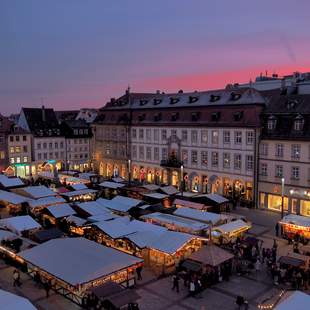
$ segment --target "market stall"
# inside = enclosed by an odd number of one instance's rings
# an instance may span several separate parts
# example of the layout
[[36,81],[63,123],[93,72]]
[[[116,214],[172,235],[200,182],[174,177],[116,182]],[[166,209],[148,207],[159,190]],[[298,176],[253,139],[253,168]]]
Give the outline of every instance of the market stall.
[[41,185],[37,186],[28,186],[28,187],[12,189],[11,191],[20,195],[34,199],[36,199],[53,196],[57,196],[57,193],[56,193],[50,189],[45,186]]
[[202,203],[209,206],[213,206],[212,207],[211,211],[218,213],[228,211],[232,209],[232,205],[229,201],[229,200],[222,196],[214,193],[210,194],[203,194],[195,196],[192,198],[194,202]]
[[76,203],[73,205],[73,209],[75,210],[77,214],[84,218],[86,218],[97,215],[102,214],[109,214],[112,212],[107,208],[106,208],[99,198],[97,201],[90,201],[86,202]]
[[183,232],[203,236],[208,236],[209,225],[201,222],[169,214],[160,213],[156,212],[154,213],[148,214],[141,217],[141,219],[147,222],[154,224],[163,226],[173,231]]
[[69,192],[67,192],[60,195],[65,198],[68,202],[83,201],[91,201],[96,199],[97,193],[99,191],[92,189],[88,189],[89,188],[85,189],[77,190]]
[[21,310],[19,309],[26,310],[36,310],[37,308],[27,299],[18,295],[13,294],[10,292],[0,289],[0,298],[3,309],[4,310]]
[[310,219],[309,217],[305,217],[298,215],[291,214],[284,216],[279,222],[282,228],[282,231],[283,237],[287,238],[292,239],[297,236],[300,238],[304,238],[305,240],[309,240],[310,238]]
[[51,197],[46,197],[29,201],[28,206],[29,204],[29,212],[36,215],[40,214],[42,210],[50,206],[65,203],[65,201],[62,197],[56,196],[49,196]]
[[287,292],[282,298],[278,304],[274,309],[277,310],[290,310],[294,309],[299,310],[310,309],[310,295],[300,291],[290,291],[292,292]]
[[74,235],[83,236],[84,234],[84,229],[87,222],[87,220],[74,215],[66,217],[66,221],[69,226],[69,232]]
[[80,305],[85,294],[91,288],[99,286],[109,281],[116,282],[128,287],[135,285],[135,269],[143,264],[143,260],[139,258],[126,254],[111,248],[105,247],[99,244],[84,238],[62,238],[48,241],[33,248],[19,253],[18,255],[27,265],[30,274],[37,270],[43,280],[51,280],[53,289],[57,292],[64,295]]
[[177,208],[185,208],[183,207],[199,210],[206,210],[210,209],[210,205],[209,207],[201,203],[199,203],[187,200],[179,199],[175,199],[173,203]]
[[71,215],[75,215],[76,213],[74,209],[67,203],[63,203],[61,204],[53,205],[46,208],[43,213],[42,216],[43,221],[49,221],[52,225],[56,225],[62,219]]
[[65,234],[59,229],[55,227],[47,229],[37,231],[32,234],[31,238],[36,242],[41,243],[54,239],[64,237]]
[[28,203],[31,199],[11,192],[3,191],[5,190],[0,190],[0,206],[6,208],[6,212],[11,215],[14,215],[20,212],[22,212],[26,211],[28,204]]
[[167,185],[169,186],[163,186],[159,188],[159,191],[167,195],[172,196],[173,196],[179,193],[180,192],[176,189],[177,188],[171,185]]
[[252,227],[248,224],[241,220],[237,220],[215,227],[213,227],[211,233],[212,240],[216,243],[220,244],[222,243],[227,244],[225,243],[234,242],[238,236],[239,237],[240,237]]
[[21,179],[17,177],[8,177],[2,174],[0,174],[0,188],[6,189],[8,190],[10,189],[24,187],[25,185]]

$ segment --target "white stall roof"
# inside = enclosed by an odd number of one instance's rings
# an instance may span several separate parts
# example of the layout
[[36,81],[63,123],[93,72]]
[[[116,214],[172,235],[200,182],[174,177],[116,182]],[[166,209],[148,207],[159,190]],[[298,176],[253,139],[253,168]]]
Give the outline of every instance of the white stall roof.
[[0,182],[3,187],[7,188],[20,186],[24,186],[24,185],[23,181],[19,178],[18,177],[14,177],[10,178],[2,174],[0,174]]
[[136,199],[132,198],[118,195],[112,199],[113,202],[122,203],[120,204],[126,205],[130,207],[134,207],[141,203],[143,201]]
[[32,200],[29,202],[29,206],[32,208],[34,208],[46,206],[62,203],[66,202],[64,201],[66,200],[61,197],[57,197],[49,196],[51,197],[46,197],[34,200]]
[[0,243],[3,240],[12,240],[17,238],[18,236],[15,234],[9,231],[4,230],[0,230]]
[[86,202],[78,203],[77,205],[78,207],[92,216],[94,215],[110,213],[110,211],[104,206],[96,201],[88,201],[90,202]]
[[72,197],[82,195],[88,194],[97,193],[97,190],[92,189],[88,189],[88,188],[86,189],[76,190],[74,191],[63,193],[60,195],[67,197]]
[[86,220],[81,218],[73,215],[69,216],[66,218],[67,222],[72,223],[73,223],[77,226],[80,227],[78,226],[82,226],[88,221]]
[[186,207],[194,209],[201,210],[205,208],[205,205],[200,203],[190,201],[179,199],[175,199],[173,203],[173,204],[183,206],[181,207]]
[[39,171],[38,176],[46,179],[53,179],[51,180],[55,179],[55,174],[51,172],[45,171],[41,172],[40,173]]
[[169,214],[164,214],[162,213],[156,212],[154,213],[142,216],[141,218],[146,219],[151,219],[159,223],[172,225],[191,229],[195,231],[208,229],[208,225],[194,220],[188,219],[181,217]]
[[187,218],[210,223],[215,224],[219,222],[222,218],[221,219],[221,215],[215,213],[202,211],[194,209],[183,207],[182,208],[178,208],[174,213],[174,215]]
[[310,218],[308,217],[301,216],[299,215],[290,214],[285,216],[284,216],[280,223],[291,224],[292,224],[304,227],[310,227]]
[[84,183],[78,183],[76,184],[72,184],[71,187],[75,190],[89,189],[88,188]]
[[11,293],[0,289],[0,290],[1,310],[36,310],[37,308],[31,304],[31,302],[27,299]]
[[243,221],[244,220],[237,220],[230,222],[216,227],[215,230],[218,230],[224,233],[229,233],[242,228],[247,227],[249,230],[251,227],[251,226]]
[[159,189],[160,187],[160,186],[153,184],[149,184],[141,186],[146,189],[151,191],[155,191]]
[[41,186],[30,186],[19,189],[18,190],[21,194],[24,193],[25,193],[26,196],[30,196],[32,198],[37,199],[50,196],[55,196],[58,194],[53,191],[45,186],[39,185]]
[[87,220],[91,222],[95,222],[108,221],[119,218],[119,216],[118,215],[107,212],[108,213],[99,214],[88,217]]
[[127,268],[143,261],[142,259],[129,255],[114,249],[103,246],[95,242],[82,238],[63,238],[51,240],[28,250],[22,251],[19,255],[27,261],[54,276],[74,286],[79,284],[83,284],[108,275],[123,269]]
[[169,195],[158,193],[146,193],[148,194],[143,194],[143,196],[155,199],[160,199],[158,200],[164,199],[169,197]]
[[84,179],[91,180],[89,179],[93,176],[96,176],[96,174],[94,173],[80,173],[78,177]]
[[160,190],[164,192],[165,194],[170,195],[174,195],[178,193],[178,191],[174,186],[170,185],[168,186],[160,187]]
[[116,196],[111,200],[100,198],[96,201],[105,207],[111,209],[109,210],[117,211],[125,213],[129,211],[131,208],[136,206],[142,202],[143,201],[127,197],[121,196]]
[[32,229],[41,228],[41,225],[34,220],[33,218],[28,215],[23,215],[25,216],[19,216],[2,219],[0,221],[0,227],[4,227],[15,233],[19,234],[23,231],[32,230]]
[[100,182],[99,186],[112,189],[116,189],[121,188],[125,186],[125,184],[118,183],[114,182],[105,181],[101,183]]
[[229,202],[229,200],[222,196],[214,193],[212,194],[205,194],[195,196],[197,197],[205,197],[219,204]]
[[159,237],[162,233],[150,231],[140,231],[136,232],[125,237],[128,239],[141,249],[149,246],[159,238]]
[[1,190],[0,191],[0,201],[3,201],[8,203],[15,204],[15,205],[30,201],[31,199],[18,194],[12,193],[14,192],[9,192]]
[[113,183],[114,182],[121,183],[125,182],[125,180],[123,178],[119,177],[116,177],[112,178]]
[[183,193],[178,193],[178,195],[176,196],[181,197],[185,197],[189,198],[194,197],[198,195],[197,193],[189,192],[181,192]]
[[60,218],[76,214],[76,212],[72,209],[70,205],[66,203],[62,204],[60,204],[47,207],[47,210],[51,213],[53,217],[58,218]]
[[291,309],[297,310],[301,310],[310,309],[310,295],[307,294],[300,291],[294,291],[289,297],[285,299],[279,304],[275,307],[275,310],[293,310]]

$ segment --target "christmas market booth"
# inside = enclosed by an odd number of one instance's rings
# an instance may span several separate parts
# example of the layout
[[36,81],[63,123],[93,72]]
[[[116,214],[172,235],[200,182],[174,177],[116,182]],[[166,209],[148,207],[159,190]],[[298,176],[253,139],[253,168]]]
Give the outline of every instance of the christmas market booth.
[[34,199],[36,199],[53,196],[57,196],[57,193],[56,193],[49,188],[45,187],[47,186],[40,185],[38,186],[30,186],[22,188],[17,188],[10,190],[20,195]]
[[32,199],[34,200],[29,201],[28,206],[29,204],[29,210],[31,214],[37,215],[41,213],[43,209],[44,209],[50,206],[60,204],[65,203],[65,201],[62,197],[56,196],[48,196],[50,197],[45,197],[37,199]]
[[95,242],[80,237],[78,238],[64,238],[51,240],[35,247],[21,252],[17,256],[26,264],[29,274],[33,276],[37,271],[44,282],[49,280],[51,281],[52,289],[70,299],[77,304],[82,305],[82,299],[86,296],[88,291],[110,281],[116,282],[126,287],[132,287],[135,283],[135,269],[143,265],[143,260],[111,248],[105,247]]
[[175,205],[177,209],[178,208],[184,208],[184,207],[198,210],[202,210],[206,211],[211,208],[212,208],[211,206],[207,206],[204,204],[203,203],[199,203],[187,200],[177,198],[177,199],[174,200],[173,205]]
[[[59,224],[61,220],[62,220],[66,217],[73,215],[77,214],[76,213],[68,203],[64,203],[60,204],[54,205],[48,207],[43,211],[42,218],[43,221],[53,225],[55,225]],[[45,225],[48,226],[50,225]]]
[[305,242],[309,241],[310,237],[310,219],[309,217],[305,217],[298,215],[290,214],[285,216],[284,216],[282,220],[279,221],[280,226],[281,224],[283,237],[292,239],[296,237],[297,235],[300,239],[304,239]]
[[104,190],[104,197],[109,197],[114,196],[120,193],[120,189],[124,187],[125,187],[125,185],[124,183],[120,183],[109,181],[105,181],[97,185]]
[[226,244],[230,242],[234,242],[237,238],[243,236],[251,227],[251,225],[247,223],[242,220],[237,220],[219,226],[213,227],[211,233],[212,240],[214,243],[221,244]]
[[88,189],[88,188],[86,189],[76,190],[64,193],[61,194],[61,196],[65,198],[68,202],[75,202],[92,201],[96,199],[97,193],[99,191],[92,189]]
[[3,191],[5,190],[0,190],[0,206],[6,208],[7,213],[11,215],[15,215],[21,212],[26,212],[28,204],[28,203],[31,199],[11,192]]
[[17,188],[24,187],[25,185],[21,179],[17,177],[7,177],[6,175],[0,174],[0,188],[8,190],[15,188]]
[[232,203],[226,198],[218,194],[213,193],[211,194],[203,194],[192,197],[193,201],[204,204],[208,206],[211,206],[212,208],[208,210],[218,213],[228,211],[232,209]]

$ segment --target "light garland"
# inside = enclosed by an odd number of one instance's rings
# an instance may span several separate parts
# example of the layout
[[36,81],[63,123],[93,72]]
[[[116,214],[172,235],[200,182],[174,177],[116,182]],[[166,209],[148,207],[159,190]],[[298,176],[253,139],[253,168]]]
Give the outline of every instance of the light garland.
[[[264,305],[260,304],[258,305],[258,309],[273,309],[273,307],[274,307],[276,303],[275,302],[273,303]],[[285,290],[282,290],[280,294],[278,296],[279,299],[281,299],[285,292]]]

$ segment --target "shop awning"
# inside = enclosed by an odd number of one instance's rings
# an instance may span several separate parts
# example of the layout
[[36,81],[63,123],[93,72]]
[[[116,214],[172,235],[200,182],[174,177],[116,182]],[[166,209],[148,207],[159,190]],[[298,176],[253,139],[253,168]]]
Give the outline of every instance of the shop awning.
[[294,267],[299,267],[304,265],[304,261],[300,259],[288,256],[281,256],[278,261],[281,264],[290,265]]

